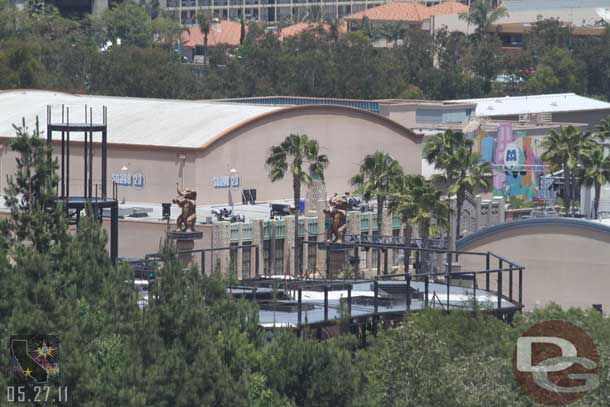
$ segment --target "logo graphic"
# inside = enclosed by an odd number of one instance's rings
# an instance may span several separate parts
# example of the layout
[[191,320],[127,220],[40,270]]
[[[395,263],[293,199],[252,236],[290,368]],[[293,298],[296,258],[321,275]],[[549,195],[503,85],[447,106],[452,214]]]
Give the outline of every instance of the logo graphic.
[[9,344],[9,353],[11,357],[11,364],[12,370],[18,381],[33,384],[40,384],[47,383],[51,378],[59,375],[59,342],[57,336],[47,335],[19,335],[15,336],[11,336]]
[[560,406],[572,403],[580,399],[588,392],[595,389],[599,386],[599,354],[591,337],[582,329],[568,322],[559,320],[552,320],[538,323],[527,330],[517,341],[512,361],[513,369],[516,381],[525,394],[539,403],[550,406]]

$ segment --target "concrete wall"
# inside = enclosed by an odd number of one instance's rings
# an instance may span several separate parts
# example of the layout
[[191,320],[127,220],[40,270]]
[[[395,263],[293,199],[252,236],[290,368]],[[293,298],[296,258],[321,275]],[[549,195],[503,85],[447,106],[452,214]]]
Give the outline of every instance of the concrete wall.
[[[144,186],[118,186],[118,197],[119,201],[154,203],[168,202],[176,193],[176,182],[182,186],[194,188],[197,184],[195,169],[195,152],[186,153],[169,149],[153,149],[145,147],[131,147],[109,146],[108,153],[108,182],[107,187],[108,195],[112,194],[112,174],[144,175]],[[83,143],[71,142],[70,177],[70,196],[82,196],[84,192],[83,164]],[[12,174],[16,169],[15,153],[6,147],[0,153],[0,189],[4,189],[6,185],[6,175]],[[93,192],[95,196],[95,184],[99,185],[98,192],[101,196],[101,162],[100,158],[101,150],[100,145],[95,145],[93,163]],[[60,149],[60,144],[54,143],[55,152]],[[60,165],[61,159],[59,155],[54,154]],[[185,154],[186,159],[180,159],[178,154]],[[59,168],[58,174],[62,173]]]
[[[382,116],[356,109],[337,106],[304,106],[295,108],[288,108],[275,113],[262,116],[219,135],[216,141],[202,149],[157,148],[144,146],[108,145],[108,194],[112,191],[112,174],[142,175],[145,179],[142,186],[118,186],[118,201],[149,203],[169,202],[175,195],[176,183],[197,190],[198,194],[197,204],[225,204],[228,200],[228,188],[214,188],[213,177],[228,176],[230,169],[236,168],[242,184],[233,190],[234,200],[241,200],[237,189],[252,188],[257,190],[257,200],[292,198],[292,185],[289,179],[271,184],[264,163],[273,145],[280,144],[290,133],[303,133],[320,142],[320,153],[328,155],[330,164],[326,172],[326,191],[341,193],[352,190],[349,180],[356,172],[364,156],[378,150],[390,152],[409,174],[421,174],[421,139],[402,126]],[[70,183],[70,196],[83,195],[83,143],[71,142]],[[5,145],[0,152],[0,190],[6,186],[6,175],[15,173],[15,154]],[[100,147],[97,143],[94,147],[94,194],[96,184],[100,184]],[[60,145],[54,142],[54,148],[59,151]],[[301,192],[305,199],[305,186]]]
[[[326,189],[330,195],[334,192],[342,193],[353,189],[348,180],[357,172],[363,157],[377,150],[389,152],[400,162],[407,173],[416,174],[421,173],[421,144],[418,137],[401,126],[382,117],[354,109],[327,106],[323,107],[311,106],[306,109],[288,109],[277,112],[245,125],[229,133],[203,151],[197,160],[196,167],[198,188],[207,203],[223,203],[227,201],[227,190],[212,188],[212,177],[228,175],[230,168],[237,168],[241,181],[241,188],[257,188],[258,199],[263,200],[283,198],[292,198],[292,186],[290,178],[274,183],[270,183],[264,163],[272,146],[280,144],[290,133],[301,133],[319,141],[320,153],[329,156],[330,164],[325,173]],[[302,192],[304,198],[305,187]]]
[[[566,307],[576,307],[589,308],[594,304],[602,304],[606,313],[610,312],[610,227],[605,226],[582,220],[559,218],[544,218],[507,223],[495,226],[474,234],[458,242],[458,250],[488,252],[495,253],[519,264],[525,266],[523,287],[524,293],[524,302],[527,308],[533,308],[554,302]],[[484,258],[476,258],[469,256],[460,256],[460,263],[463,270],[473,270],[484,266]],[[516,277],[514,283],[514,294],[518,293]],[[492,276],[492,289],[495,285],[496,277]],[[493,260],[492,267],[496,267],[497,260]],[[505,286],[508,282],[506,275],[504,280]],[[481,279],[478,286],[483,287]]]

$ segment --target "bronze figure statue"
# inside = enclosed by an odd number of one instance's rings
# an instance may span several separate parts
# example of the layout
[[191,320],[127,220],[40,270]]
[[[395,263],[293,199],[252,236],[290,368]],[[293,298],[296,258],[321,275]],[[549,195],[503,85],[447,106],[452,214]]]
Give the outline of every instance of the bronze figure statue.
[[343,196],[339,196],[335,193],[329,200],[330,209],[324,209],[324,213],[330,218],[331,222],[326,232],[327,236],[327,242],[333,242],[342,243],[346,229],[347,207],[347,203]]
[[196,232],[194,227],[196,220],[196,204],[195,204],[197,193],[194,191],[188,188],[182,191],[178,187],[179,183],[176,183],[178,196],[171,201],[176,204],[181,208],[181,212],[176,221],[176,231],[187,232],[185,231]]

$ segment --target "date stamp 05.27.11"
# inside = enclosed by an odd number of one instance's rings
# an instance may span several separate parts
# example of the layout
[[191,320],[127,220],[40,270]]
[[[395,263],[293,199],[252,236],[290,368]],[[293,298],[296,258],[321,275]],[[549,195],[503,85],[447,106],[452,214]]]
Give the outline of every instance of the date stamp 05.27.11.
[[14,335],[9,338],[8,349],[10,372],[9,384],[6,389],[5,396],[5,401],[11,403],[27,403],[41,406],[46,405],[55,405],[68,402],[69,394],[67,386],[62,386],[60,378],[60,356],[59,337],[52,335]]

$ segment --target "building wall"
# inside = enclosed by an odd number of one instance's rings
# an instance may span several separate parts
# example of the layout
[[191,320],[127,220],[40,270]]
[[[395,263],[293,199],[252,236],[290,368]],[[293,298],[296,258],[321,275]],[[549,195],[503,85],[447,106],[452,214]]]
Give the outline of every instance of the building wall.
[[[531,309],[553,302],[566,307],[576,307],[589,308],[594,304],[602,304],[606,313],[610,308],[610,298],[608,291],[610,284],[610,227],[593,227],[591,222],[569,219],[557,218],[553,219],[539,219],[509,223],[491,228],[458,242],[458,250],[497,253],[525,267],[523,287],[525,306]],[[460,256],[460,264],[463,269],[473,270],[482,266],[481,259],[476,260],[471,256]],[[515,273],[513,292],[518,293],[517,281]],[[497,284],[495,275],[491,286]],[[483,281],[479,281],[479,287],[483,287]],[[507,276],[504,281],[507,288]],[[495,260],[491,267],[496,267]]]
[[[176,182],[181,186],[193,188],[197,185],[195,170],[195,154],[178,150],[141,147],[132,147],[108,146],[108,183],[107,187],[108,195],[112,196],[112,175],[122,177],[127,176],[131,177],[130,185],[118,185],[118,200],[123,201],[149,203],[156,203],[167,202],[176,195]],[[70,196],[83,196],[84,192],[83,157],[83,144],[72,142],[70,146]],[[6,185],[6,175],[13,174],[16,169],[15,154],[6,146],[0,155],[0,188],[4,189]],[[93,163],[93,195],[95,195],[95,185],[98,185],[98,193],[101,197],[101,157],[101,148],[95,144]],[[61,157],[57,153],[60,148],[60,144],[54,142],[55,157],[61,165]],[[134,177],[142,175],[143,185],[139,186]],[[181,160],[178,154],[184,154],[187,159]]]
[[[595,129],[601,120],[610,117],[610,109],[603,109],[601,110],[597,110],[574,112],[564,112],[552,113],[552,121],[554,122],[570,124],[579,123],[586,124],[589,129]],[[509,115],[507,116],[489,116],[495,120],[519,121],[518,115]]]
[[[325,173],[326,189],[329,194],[354,190],[348,180],[356,173],[364,156],[378,150],[389,152],[400,162],[406,172],[413,174],[421,174],[421,144],[418,138],[405,129],[380,117],[348,108],[311,106],[306,109],[289,109],[278,112],[246,125],[230,133],[203,151],[196,161],[197,186],[205,203],[225,203],[227,199],[227,189],[212,188],[212,178],[216,176],[226,176],[233,167],[239,172],[241,189],[256,189],[258,200],[292,198],[292,186],[290,178],[271,184],[264,164],[272,146],[279,144],[291,133],[307,134],[311,138],[318,140],[320,147],[320,153],[328,155],[330,163]],[[305,187],[302,192],[304,198]]]

